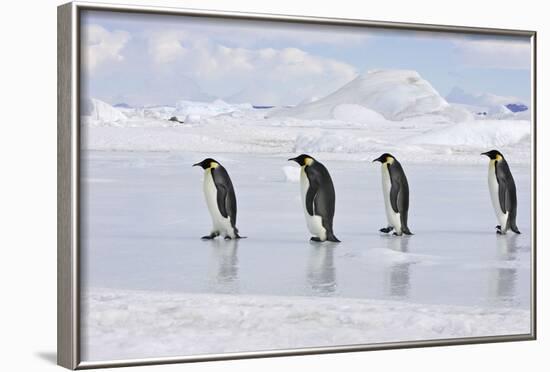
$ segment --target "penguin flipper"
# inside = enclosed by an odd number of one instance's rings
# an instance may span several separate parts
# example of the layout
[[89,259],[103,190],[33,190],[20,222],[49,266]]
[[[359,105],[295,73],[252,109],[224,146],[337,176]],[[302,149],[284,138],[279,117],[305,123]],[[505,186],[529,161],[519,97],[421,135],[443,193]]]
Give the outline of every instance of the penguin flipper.
[[495,172],[498,184],[499,202],[501,209],[503,213],[509,213],[507,227],[517,234],[521,234],[516,224],[517,208],[517,198],[515,182],[509,167],[505,160],[501,160],[497,164]]
[[400,189],[400,187],[399,183],[392,180],[391,184],[390,193],[390,203],[392,208],[395,213],[399,213],[398,202],[398,197]]
[[506,209],[507,189],[505,180],[501,179],[500,178],[499,180],[497,176],[498,185],[498,190],[499,202],[502,213],[506,214],[507,210]]
[[313,216],[315,214],[314,201],[319,189],[319,185],[316,181],[311,182],[310,180],[310,184],[306,194],[306,198],[305,202],[306,206],[306,209],[309,215]]
[[216,185],[217,189],[217,205],[220,212],[223,217],[226,218],[228,217],[226,206],[227,191],[225,187],[222,185]]
[[230,178],[225,168],[220,166],[212,171],[213,178],[217,191],[217,205],[221,215],[225,218],[229,217],[232,225],[235,229],[236,222],[237,208],[235,192]]
[[502,213],[510,212],[514,212],[517,206],[517,200],[515,183],[509,167],[505,160],[500,160],[497,164],[495,168],[495,175],[497,180],[498,186],[498,190],[499,202]]

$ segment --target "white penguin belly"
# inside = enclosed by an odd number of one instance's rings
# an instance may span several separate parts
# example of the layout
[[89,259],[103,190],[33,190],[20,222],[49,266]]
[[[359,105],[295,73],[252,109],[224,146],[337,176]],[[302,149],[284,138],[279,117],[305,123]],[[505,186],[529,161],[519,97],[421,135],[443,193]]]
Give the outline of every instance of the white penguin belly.
[[382,185],[385,207],[386,214],[388,225],[394,228],[396,233],[401,235],[402,231],[402,227],[401,224],[400,213],[396,213],[392,208],[390,198],[391,180],[388,168],[387,170],[387,165],[382,165]]
[[227,217],[223,217],[218,208],[217,201],[217,189],[214,182],[210,169],[207,169],[205,172],[203,185],[205,197],[207,204],[212,220],[213,225],[212,232],[217,232],[221,235],[226,236],[230,236],[231,238],[235,238],[234,230],[233,230],[229,216]]
[[498,181],[496,177],[495,166],[495,162],[494,160],[490,162],[488,177],[489,188],[492,202],[497,220],[501,227],[501,231],[505,233],[507,229],[508,212],[503,213],[500,206],[499,195],[499,188]]
[[302,204],[304,211],[306,222],[308,229],[312,235],[317,237],[323,241],[327,240],[326,239],[326,230],[322,224],[322,219],[320,216],[316,215],[311,216],[307,211],[306,204],[306,195],[309,188],[309,181],[305,172],[304,166],[303,168],[302,166],[300,179],[301,181],[301,188]]

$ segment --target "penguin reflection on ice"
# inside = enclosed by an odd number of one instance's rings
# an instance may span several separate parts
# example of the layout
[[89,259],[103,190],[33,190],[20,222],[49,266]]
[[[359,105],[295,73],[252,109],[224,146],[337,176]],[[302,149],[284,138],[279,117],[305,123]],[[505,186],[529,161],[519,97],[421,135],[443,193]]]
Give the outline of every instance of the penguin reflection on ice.
[[334,245],[321,245],[319,246],[312,246],[310,252],[307,269],[307,278],[312,290],[316,293],[326,295],[336,292],[336,271],[334,261]]
[[400,163],[391,154],[385,153],[372,162],[381,162],[382,178],[382,184],[386,214],[388,223],[387,227],[380,229],[380,232],[388,233],[394,230],[394,235],[413,235],[408,227],[409,192],[409,188],[406,176]]
[[212,290],[218,293],[239,293],[239,269],[238,246],[241,239],[233,239],[226,242],[223,242],[216,239],[209,240],[211,248],[211,270],[209,283]]
[[490,158],[488,177],[489,188],[492,202],[499,225],[495,226],[498,234],[506,234],[508,230],[512,230],[515,234],[521,234],[516,224],[517,208],[517,199],[515,182],[507,162],[499,151],[493,150],[481,154]]
[[497,266],[492,270],[489,284],[491,292],[497,301],[510,305],[516,297],[518,277],[518,268],[514,264],[518,259],[518,252],[520,248],[517,241],[519,236],[517,234],[505,235],[501,234],[496,237],[496,259],[503,263]]
[[225,239],[236,239],[240,238],[236,225],[237,207],[235,192],[230,178],[226,170],[220,163],[213,159],[207,158],[200,162],[192,165],[202,167],[204,171],[203,189],[206,201],[213,223],[213,227],[210,235],[204,236],[201,239],[213,239],[222,234]]
[[[392,263],[389,268],[389,287],[388,291],[390,296],[395,297],[409,297],[410,288],[411,266],[415,264],[407,260],[402,261],[398,260]],[[409,252],[409,236],[404,236],[398,240],[387,236],[381,238],[386,240],[387,249],[397,252],[408,254]]]
[[333,221],[335,210],[335,189],[330,175],[326,167],[309,155],[303,154],[287,160],[294,161],[301,166],[301,177],[300,175],[302,201],[308,229],[313,236],[310,240],[317,242],[329,241],[334,242],[340,242],[334,234],[333,229]]

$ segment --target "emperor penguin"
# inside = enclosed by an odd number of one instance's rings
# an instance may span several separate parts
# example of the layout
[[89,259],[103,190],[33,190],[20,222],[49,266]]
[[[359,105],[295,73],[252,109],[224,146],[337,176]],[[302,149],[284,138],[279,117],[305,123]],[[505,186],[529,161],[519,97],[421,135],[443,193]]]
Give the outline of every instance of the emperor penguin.
[[490,158],[488,178],[489,189],[494,210],[499,224],[496,227],[498,234],[506,234],[507,230],[511,230],[517,234],[521,234],[516,224],[517,208],[517,199],[515,182],[507,162],[501,153],[495,149],[481,154]]
[[386,215],[388,223],[387,227],[381,228],[379,232],[388,233],[395,229],[394,234],[400,236],[403,234],[412,235],[408,225],[409,193],[409,188],[407,178],[401,165],[395,157],[388,153],[384,153],[372,162],[381,162],[382,180],[382,185]]
[[204,239],[213,239],[220,235],[224,236],[225,239],[236,239],[240,238],[236,225],[237,205],[235,193],[232,182],[227,171],[220,163],[213,159],[207,158],[200,162],[192,165],[202,167],[204,171],[203,189],[207,205],[212,219],[213,227],[210,234],[201,238]]
[[329,241],[334,242],[340,242],[333,233],[333,221],[335,210],[335,189],[330,174],[324,165],[308,155],[304,154],[287,160],[294,161],[301,166],[301,193],[304,212],[308,229],[313,236],[310,240],[317,242]]

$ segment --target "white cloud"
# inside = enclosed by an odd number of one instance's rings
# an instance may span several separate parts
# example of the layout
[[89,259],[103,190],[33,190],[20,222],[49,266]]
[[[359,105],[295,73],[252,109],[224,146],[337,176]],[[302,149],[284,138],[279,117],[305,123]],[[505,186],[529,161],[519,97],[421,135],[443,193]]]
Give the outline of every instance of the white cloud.
[[513,40],[461,40],[455,42],[455,51],[463,64],[470,67],[475,67],[499,69],[529,69],[531,62],[531,47],[529,42]]
[[124,58],[121,53],[122,49],[131,38],[129,32],[116,30],[111,32],[100,26],[91,24],[83,28],[82,39],[82,62],[91,72],[104,63],[110,61],[121,62]]
[[[317,26],[300,24],[286,25],[277,25],[273,24],[267,25],[261,22],[254,22],[251,24],[238,26],[234,26],[230,29],[222,26],[218,29],[213,25],[209,25],[208,30],[211,36],[221,42],[230,42],[238,40],[241,45],[250,46],[255,45],[259,42],[265,43],[270,42],[282,43],[300,46],[323,45],[347,46],[360,44],[366,42],[372,35],[374,31],[369,32],[364,29],[351,27],[331,28],[324,26]],[[261,37],[257,36],[260,31]]]
[[[186,32],[152,32],[148,38],[148,50],[157,69],[178,71],[197,81],[207,93],[214,95],[265,104],[294,104],[310,96],[327,94],[343,85],[357,75],[354,67],[346,63],[312,54],[298,48],[290,47],[278,49],[272,48],[261,48],[257,49],[225,46],[207,39],[198,34]],[[264,90],[271,90],[269,95],[263,94]],[[264,101],[268,98],[270,102]]]
[[294,23],[290,24],[275,22],[234,20],[209,20],[201,18],[187,18],[184,23],[175,22],[171,23],[147,23],[148,32],[166,33],[168,29],[178,32],[192,34],[196,36],[207,35],[210,41],[226,45],[233,45],[237,42],[239,46],[252,48],[261,45],[289,45],[302,47],[315,45],[320,46],[344,46],[357,45],[365,42],[375,34],[379,34],[378,30],[342,26],[338,27],[328,27],[324,25],[318,25]]

